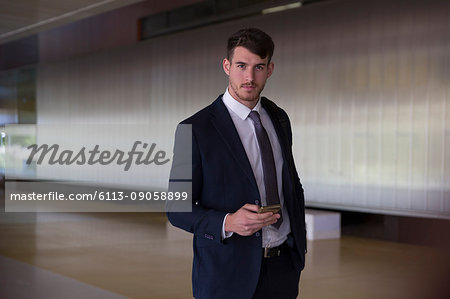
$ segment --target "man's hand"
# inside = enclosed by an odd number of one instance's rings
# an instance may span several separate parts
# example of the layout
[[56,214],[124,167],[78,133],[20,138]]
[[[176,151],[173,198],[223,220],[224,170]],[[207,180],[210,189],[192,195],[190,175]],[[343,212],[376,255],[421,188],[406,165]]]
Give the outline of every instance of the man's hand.
[[280,218],[280,214],[275,214],[272,212],[263,213],[259,214],[257,212],[260,206],[251,204],[246,204],[234,213],[227,216],[225,224],[225,232],[233,232],[243,236],[249,236],[258,231],[263,227],[275,223]]

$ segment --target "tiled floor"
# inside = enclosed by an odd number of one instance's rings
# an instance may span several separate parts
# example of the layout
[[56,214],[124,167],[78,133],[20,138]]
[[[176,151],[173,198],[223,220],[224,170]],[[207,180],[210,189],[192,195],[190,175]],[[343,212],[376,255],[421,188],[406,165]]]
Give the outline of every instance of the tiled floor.
[[[0,298],[118,298],[122,296],[132,298],[191,298],[190,276],[192,256],[190,236],[166,228],[165,215],[152,213],[95,213],[73,214],[51,213],[1,213],[0,218],[0,285]],[[450,298],[450,260],[448,252],[442,249],[343,236],[342,240],[310,241],[306,269],[302,272],[300,298]]]

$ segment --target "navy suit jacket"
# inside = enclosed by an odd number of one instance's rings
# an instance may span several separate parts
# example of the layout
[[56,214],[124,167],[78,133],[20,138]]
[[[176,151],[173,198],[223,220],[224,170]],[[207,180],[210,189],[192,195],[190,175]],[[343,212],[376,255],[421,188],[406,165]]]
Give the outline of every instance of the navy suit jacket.
[[[220,95],[214,102],[180,124],[192,124],[192,212],[167,212],[169,221],[175,226],[192,233],[194,256],[192,274],[193,292],[195,298],[251,298],[257,285],[262,258],[262,240],[261,231],[246,237],[234,234],[229,238],[222,240],[221,235],[223,219],[227,213],[233,213],[247,203],[254,204],[261,201],[256,181],[244,148],[230,115]],[[296,254],[293,260],[294,266],[299,270],[303,269],[306,250],[306,239],[303,189],[296,170],[292,153],[292,133],[289,119],[285,111],[266,98],[262,97],[261,103],[268,113],[275,128],[282,151],[283,161],[283,186],[284,200],[289,216]],[[182,138],[177,128],[169,189],[174,190],[177,183],[176,173],[188,163],[185,158]]]

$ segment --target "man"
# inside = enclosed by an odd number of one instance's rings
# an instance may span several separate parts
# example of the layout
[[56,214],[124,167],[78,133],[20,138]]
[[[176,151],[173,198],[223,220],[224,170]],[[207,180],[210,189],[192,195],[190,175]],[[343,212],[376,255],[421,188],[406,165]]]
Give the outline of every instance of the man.
[[[275,69],[272,60],[274,45],[270,36],[258,29],[252,28],[238,31],[228,39],[227,57],[223,61],[223,69],[229,77],[229,84],[224,94],[219,96],[213,103],[181,123],[192,125],[192,162],[187,162],[180,129],[176,136],[170,186],[171,190],[177,190],[176,185],[185,182],[179,175],[188,163],[192,163],[192,212],[168,212],[168,218],[173,225],[194,234],[193,241],[194,256],[192,276],[194,298],[297,298],[300,272],[303,268],[306,249],[303,190],[297,174],[292,154],[292,132],[287,114],[268,99],[260,96],[267,80]],[[280,212],[258,213],[260,206],[281,204]]]

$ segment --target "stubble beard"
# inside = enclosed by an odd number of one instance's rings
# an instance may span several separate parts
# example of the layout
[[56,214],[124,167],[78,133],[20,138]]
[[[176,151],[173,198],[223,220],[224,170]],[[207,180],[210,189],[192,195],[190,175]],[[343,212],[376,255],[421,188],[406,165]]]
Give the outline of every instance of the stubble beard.
[[235,95],[239,98],[236,100],[238,100],[242,103],[250,103],[255,102],[258,100],[261,93],[264,87],[264,84],[263,86],[259,86],[255,84],[251,84],[251,85],[255,86],[255,93],[252,93],[252,95],[247,94],[244,90],[240,90],[242,87],[249,84],[243,84],[238,86],[240,87],[236,87],[236,85],[231,82],[230,81],[230,85]]

